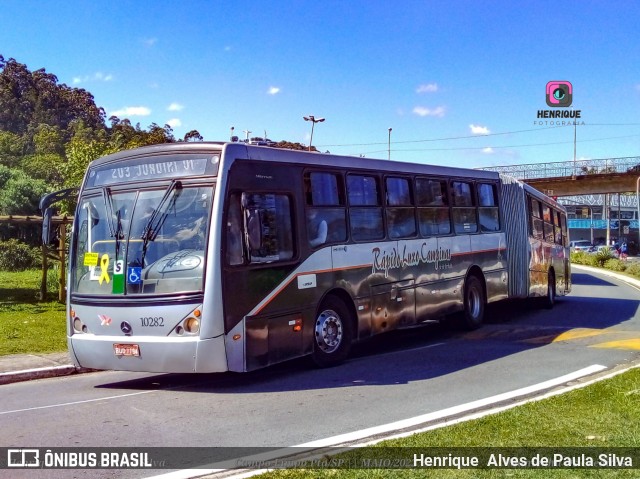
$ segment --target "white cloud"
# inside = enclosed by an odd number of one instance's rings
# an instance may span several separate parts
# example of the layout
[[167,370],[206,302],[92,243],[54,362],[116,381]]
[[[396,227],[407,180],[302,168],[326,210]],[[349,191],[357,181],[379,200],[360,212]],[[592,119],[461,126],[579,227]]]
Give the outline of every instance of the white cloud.
[[156,38],[147,38],[142,40],[145,45],[149,47],[151,47],[157,43],[158,39]]
[[72,84],[78,84],[93,81],[103,81],[105,82],[112,81],[114,77],[112,74],[105,74],[101,72],[97,72],[89,77],[89,75],[73,77]]
[[270,95],[275,95],[277,94],[282,90],[278,87],[272,86],[268,89],[267,93]]
[[493,154],[495,152],[493,148],[489,147],[487,147],[482,149],[482,152],[486,154]]
[[470,124],[469,127],[471,131],[471,133],[479,135],[486,135],[490,134],[490,130],[485,126]]
[[423,84],[419,86],[416,90],[416,93],[420,94],[425,93],[430,93],[438,91],[439,89],[438,85],[435,83],[432,83],[428,84]]
[[433,109],[428,108],[420,106],[415,106],[413,111],[416,115],[424,117],[426,116],[443,117],[445,114],[445,109],[443,106],[439,106]]
[[172,128],[183,126],[181,120],[177,118],[174,118],[169,120],[165,123],[167,124]]
[[172,102],[167,108],[168,111],[181,111],[184,107],[184,106],[176,102]]
[[93,78],[98,81],[111,81],[113,78],[114,77],[110,74],[106,74],[106,75],[101,72],[96,72],[98,73],[95,73]]
[[110,115],[114,115],[119,117],[138,116],[147,116],[151,114],[151,110],[147,107],[141,106],[135,106],[133,107],[126,107],[122,109],[111,112]]

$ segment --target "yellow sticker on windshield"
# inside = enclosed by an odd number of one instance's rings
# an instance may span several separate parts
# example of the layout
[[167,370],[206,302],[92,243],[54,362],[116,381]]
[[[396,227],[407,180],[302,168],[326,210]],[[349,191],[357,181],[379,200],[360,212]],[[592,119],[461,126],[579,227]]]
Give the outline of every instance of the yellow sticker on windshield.
[[103,281],[103,279],[107,283],[111,282],[108,273],[109,262],[109,258],[108,254],[103,254],[100,260],[101,274],[98,281],[101,286]]
[[83,265],[91,267],[92,266],[96,266],[98,265],[99,257],[99,253],[88,252],[84,254],[84,256]]

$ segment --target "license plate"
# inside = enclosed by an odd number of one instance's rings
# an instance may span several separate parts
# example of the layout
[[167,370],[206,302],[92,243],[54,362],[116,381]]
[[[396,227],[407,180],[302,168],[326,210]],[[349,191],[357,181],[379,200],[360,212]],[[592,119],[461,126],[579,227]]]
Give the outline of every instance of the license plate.
[[140,353],[139,344],[113,344],[115,356],[132,356],[139,357]]

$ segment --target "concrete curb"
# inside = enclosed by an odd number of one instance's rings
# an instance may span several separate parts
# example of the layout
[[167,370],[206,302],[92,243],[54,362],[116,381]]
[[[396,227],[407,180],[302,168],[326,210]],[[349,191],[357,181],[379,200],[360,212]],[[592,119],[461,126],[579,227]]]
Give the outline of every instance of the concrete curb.
[[18,382],[35,379],[39,379],[55,377],[75,374],[81,371],[72,365],[62,365],[60,366],[46,367],[22,370],[0,373],[0,385],[8,384]]
[[572,270],[584,270],[588,272],[601,274],[605,276],[611,277],[626,283],[631,286],[640,289],[640,280],[631,277],[615,272],[602,268],[593,267],[584,265],[572,264]]

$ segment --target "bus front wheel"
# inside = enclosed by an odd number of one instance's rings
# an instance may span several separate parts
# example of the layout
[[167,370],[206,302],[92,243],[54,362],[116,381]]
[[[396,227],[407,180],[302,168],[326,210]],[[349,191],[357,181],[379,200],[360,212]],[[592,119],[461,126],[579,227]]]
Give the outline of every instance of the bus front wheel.
[[464,296],[463,325],[466,329],[471,330],[479,328],[483,324],[485,308],[484,291],[482,283],[477,276],[472,275],[467,278],[464,287]]
[[314,328],[314,346],[312,356],[313,362],[320,367],[329,367],[337,365],[346,359],[349,353],[353,336],[352,319],[349,311],[344,302],[334,296],[330,296],[323,301],[317,313]]

